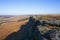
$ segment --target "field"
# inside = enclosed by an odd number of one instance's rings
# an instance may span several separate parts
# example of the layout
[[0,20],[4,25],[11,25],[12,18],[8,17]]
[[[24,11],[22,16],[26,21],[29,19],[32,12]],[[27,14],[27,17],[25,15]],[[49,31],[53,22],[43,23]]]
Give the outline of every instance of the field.
[[[50,30],[59,30],[60,32],[60,15],[34,15],[32,20],[32,17],[30,20],[30,16],[0,16],[0,40],[3,40],[7,37],[9,37],[7,36],[15,32],[18,33],[19,33],[20,28],[25,25],[25,28],[28,27],[26,25],[31,26],[30,27],[34,26],[33,27],[36,26],[33,24],[36,24],[38,28],[42,35],[43,35],[49,31]],[[34,18],[35,20],[36,21],[33,20]],[[37,22],[38,19],[39,22]],[[31,20],[32,23],[30,23]],[[30,25],[30,24],[31,24],[32,25]],[[39,24],[39,25],[38,26],[38,24]],[[29,31],[29,28],[28,29]],[[33,29],[34,28],[32,28],[32,29]],[[13,40],[14,40],[14,39],[13,38]]]
[[[24,17],[20,17],[16,16],[18,17],[12,17],[8,18],[0,17],[0,40],[4,40],[4,38],[5,38],[10,34],[14,32],[17,32],[20,28],[21,26],[27,22],[29,21],[27,20],[26,20],[18,22],[18,20],[22,19]],[[24,18],[26,18],[25,16]]]

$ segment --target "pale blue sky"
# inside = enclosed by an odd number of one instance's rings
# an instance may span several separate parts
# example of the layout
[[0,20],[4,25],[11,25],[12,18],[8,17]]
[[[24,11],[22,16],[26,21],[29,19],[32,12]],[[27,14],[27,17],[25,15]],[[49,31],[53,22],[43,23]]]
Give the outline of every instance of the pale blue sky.
[[54,13],[54,14],[58,13],[59,15],[60,11],[60,0],[0,0],[0,15],[23,15],[36,14],[50,14]]

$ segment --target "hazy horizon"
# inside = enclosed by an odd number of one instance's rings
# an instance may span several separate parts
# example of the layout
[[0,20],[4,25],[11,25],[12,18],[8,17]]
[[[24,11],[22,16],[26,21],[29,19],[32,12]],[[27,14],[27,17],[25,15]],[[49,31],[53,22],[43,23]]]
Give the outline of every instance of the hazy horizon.
[[43,15],[46,14],[60,14],[60,0],[0,0],[0,15],[36,15],[40,14],[38,15],[43,14]]

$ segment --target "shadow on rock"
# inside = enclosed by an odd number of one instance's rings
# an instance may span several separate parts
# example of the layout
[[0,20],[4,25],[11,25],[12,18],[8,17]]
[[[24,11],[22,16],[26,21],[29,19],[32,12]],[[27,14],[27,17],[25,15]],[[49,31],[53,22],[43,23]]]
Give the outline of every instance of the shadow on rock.
[[21,26],[20,30],[18,30],[18,31],[11,34],[7,36],[4,40],[43,40],[43,38],[39,31],[38,30],[37,26],[39,25],[39,21],[34,21],[36,20],[32,17],[30,17],[29,20],[29,22],[24,25]]

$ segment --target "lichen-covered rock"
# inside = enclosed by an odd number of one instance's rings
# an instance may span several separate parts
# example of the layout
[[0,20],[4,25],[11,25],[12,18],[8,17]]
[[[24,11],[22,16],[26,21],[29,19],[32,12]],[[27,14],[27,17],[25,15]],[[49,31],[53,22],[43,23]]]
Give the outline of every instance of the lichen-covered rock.
[[[44,37],[47,38],[49,40],[51,39],[51,40],[60,40],[60,31],[57,30],[49,30],[48,32],[44,34]],[[48,37],[50,37],[48,38]],[[49,39],[49,38],[51,38]]]

